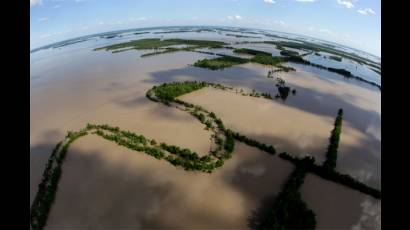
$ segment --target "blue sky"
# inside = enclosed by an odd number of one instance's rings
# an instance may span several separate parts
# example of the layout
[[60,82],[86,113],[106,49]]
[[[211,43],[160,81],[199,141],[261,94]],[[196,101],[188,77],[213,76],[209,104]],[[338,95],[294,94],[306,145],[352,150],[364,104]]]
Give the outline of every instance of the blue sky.
[[268,29],[311,36],[347,45],[380,56],[381,44],[381,17],[380,0],[30,0],[30,49],[66,39],[99,32],[121,29],[157,26],[178,25],[207,25],[240,26],[253,28]]

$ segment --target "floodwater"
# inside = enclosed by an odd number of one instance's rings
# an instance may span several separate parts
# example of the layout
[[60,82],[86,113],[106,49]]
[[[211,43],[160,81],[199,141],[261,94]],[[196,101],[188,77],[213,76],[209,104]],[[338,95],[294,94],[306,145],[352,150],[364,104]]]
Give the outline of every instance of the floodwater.
[[280,187],[285,181],[293,169],[293,165],[277,157],[273,157],[254,148],[238,143],[232,157],[222,168],[211,174],[185,171],[180,168],[176,168],[167,162],[157,160],[142,153],[132,151],[95,136],[87,136],[74,143],[67,155],[66,161],[63,167],[64,175],[60,181],[57,196],[48,221],[48,229],[67,228],[91,228],[130,229],[143,228],[213,229],[217,228],[246,229],[251,223],[249,219],[255,218],[254,212],[258,213],[260,202],[267,198],[276,196],[280,191]]
[[[130,39],[157,37],[172,38],[176,37],[209,39],[227,41],[242,41],[235,38],[209,32],[188,32],[179,34],[145,34],[103,39],[92,39],[56,49],[40,50],[30,56],[30,202],[34,197],[47,159],[56,143],[63,138],[68,130],[77,130],[89,123],[108,123],[143,135],[156,140],[188,148],[202,154],[209,150],[211,134],[194,118],[185,112],[150,101],[145,97],[145,92],[153,86],[164,82],[189,80],[208,81],[245,89],[276,94],[275,80],[266,78],[269,68],[250,63],[222,70],[214,71],[191,66],[195,61],[214,56],[191,52],[179,52],[140,58],[141,54],[149,52],[132,50],[113,54],[105,51],[92,51],[96,47]],[[56,201],[51,211],[48,225],[49,229],[64,228],[236,228],[252,228],[252,220],[258,217],[261,206],[274,198],[293,167],[289,163],[237,142],[233,158],[211,175],[197,172],[188,172],[140,153],[134,152],[93,136],[87,136],[74,143],[70,149],[65,163]],[[284,101],[248,97],[218,90],[204,89],[182,97],[217,113],[228,127],[265,142],[274,144],[279,150],[298,155],[310,154],[317,157],[318,162],[323,161],[329,137],[338,108],[344,108],[344,120],[339,151],[337,169],[377,188],[381,188],[381,142],[380,127],[381,119],[380,102],[381,92],[376,88],[354,79],[346,79],[339,75],[312,67],[291,64],[298,71],[280,74],[288,86],[297,90],[296,95],[291,95]],[[308,177],[302,189],[307,202],[317,215],[318,225],[325,228],[341,224],[342,228],[361,227],[374,202],[360,195],[343,195],[352,191],[341,186],[329,189],[329,182]],[[322,197],[322,188],[334,191],[333,198],[351,202],[343,210],[320,204]],[[342,214],[347,210],[356,214],[346,219],[322,221]]]
[[332,182],[324,180],[317,176],[312,174],[308,174],[305,179],[304,183],[301,188],[302,199],[306,202],[309,208],[313,210],[317,215],[316,219],[317,223],[317,229],[351,229],[355,230],[368,229],[381,229],[381,201],[373,198],[369,196]]

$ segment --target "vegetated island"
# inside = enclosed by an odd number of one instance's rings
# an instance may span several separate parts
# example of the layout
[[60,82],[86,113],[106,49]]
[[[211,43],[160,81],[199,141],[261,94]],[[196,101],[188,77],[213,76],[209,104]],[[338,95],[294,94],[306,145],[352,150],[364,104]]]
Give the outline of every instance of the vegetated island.
[[[174,107],[189,113],[205,125],[205,129],[211,130],[215,147],[209,151],[209,154],[202,157],[188,149],[164,143],[159,143],[153,139],[148,139],[141,135],[105,124],[101,125],[89,124],[78,132],[68,132],[64,140],[60,141],[55,147],[47,162],[42,179],[32,205],[30,215],[31,225],[34,230],[44,229],[51,206],[54,201],[62,171],[62,165],[65,159],[69,145],[79,138],[88,135],[96,135],[130,149],[150,155],[158,159],[163,159],[176,166],[182,167],[186,170],[192,170],[210,173],[215,169],[222,166],[225,160],[230,158],[235,146],[235,140],[257,148],[271,155],[275,155],[276,151],[273,145],[267,145],[226,128],[221,120],[214,113],[210,112],[199,106],[179,100],[177,97],[205,87],[212,87],[223,90],[230,90],[234,88],[206,82],[177,82],[173,83],[165,83],[148,90],[146,95],[150,100]],[[307,172],[313,173],[324,179],[332,181],[372,196],[381,200],[381,191],[370,187],[356,180],[348,175],[341,174],[335,171],[333,166],[316,165],[313,157],[306,157],[302,159],[291,156],[285,152],[278,155],[283,159],[288,160],[296,166],[295,170],[277,198],[270,214],[261,228],[268,229],[287,229],[292,228],[313,229],[316,224],[315,215],[302,200],[298,190],[303,182]],[[341,119],[342,113],[339,109],[333,133],[337,138],[330,138],[332,147],[337,149],[340,132]],[[327,155],[329,162],[335,161],[335,151]]]
[[[172,39],[167,39],[163,40],[155,38],[148,39],[143,39],[96,48],[93,50],[105,50],[114,53],[122,52],[134,49],[138,50],[153,49],[156,51],[140,55],[143,57],[181,51],[188,51],[216,55],[221,57],[213,59],[205,59],[197,61],[193,65],[197,67],[206,68],[213,70],[228,68],[233,66],[250,62],[266,65],[270,65],[278,67],[282,71],[288,72],[294,70],[294,68],[284,66],[279,63],[291,62],[308,65],[323,69],[340,74],[347,78],[354,78],[358,80],[372,85],[378,87],[381,91],[381,86],[375,83],[354,75],[349,70],[327,67],[309,62],[301,57],[305,55],[298,55],[297,52],[283,49],[283,45],[287,45],[290,43],[281,43],[277,45],[281,50],[281,54],[285,56],[272,56],[271,53],[246,48],[234,49],[234,53],[241,53],[253,55],[255,56],[251,58],[243,58],[209,52],[195,50],[201,48],[222,48],[233,49],[227,43],[218,41],[204,40]],[[175,45],[186,45],[189,47],[182,48],[166,47]],[[252,43],[261,43],[276,44],[279,42],[267,41]],[[290,48],[300,48],[299,45],[295,47]]]
[[369,66],[373,67],[379,70],[381,69],[380,64],[371,60],[359,56],[353,53],[349,53],[341,50],[337,50],[333,48],[326,45],[313,43],[312,42],[304,41],[295,42],[287,41],[264,41],[260,43],[264,43],[271,44],[282,47],[287,47],[291,48],[308,50],[316,52],[326,52],[344,58],[350,59],[360,64],[365,64]]
[[[156,38],[149,38],[147,39],[142,39],[116,44],[105,46],[94,49],[95,51],[99,50],[103,50],[115,52],[120,52],[126,50],[134,49],[139,50],[144,50],[153,49],[156,51],[153,53],[143,55],[147,56],[172,52],[181,51],[192,51],[199,48],[220,48],[228,44],[223,42],[218,41],[200,40],[176,39],[167,39],[163,40]],[[189,46],[185,48],[171,48],[166,46],[172,46],[175,45],[185,45]]]

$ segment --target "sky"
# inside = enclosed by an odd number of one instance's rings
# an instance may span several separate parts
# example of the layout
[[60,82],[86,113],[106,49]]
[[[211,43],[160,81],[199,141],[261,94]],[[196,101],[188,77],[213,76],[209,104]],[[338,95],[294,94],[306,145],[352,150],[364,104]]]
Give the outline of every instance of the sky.
[[381,49],[381,0],[30,0],[30,49],[71,38],[96,33],[122,29],[159,26],[192,25],[230,26],[265,29],[310,36],[338,43],[371,53],[380,57]]

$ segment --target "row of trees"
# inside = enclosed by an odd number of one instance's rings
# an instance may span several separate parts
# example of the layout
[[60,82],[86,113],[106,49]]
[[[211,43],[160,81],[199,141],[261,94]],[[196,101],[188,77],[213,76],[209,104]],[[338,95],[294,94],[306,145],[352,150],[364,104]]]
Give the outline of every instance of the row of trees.
[[58,143],[53,150],[48,160],[44,171],[42,177],[42,179],[38,187],[38,190],[35,197],[30,210],[30,216],[31,226],[33,230],[38,230],[43,229],[46,223],[51,206],[54,202],[59,180],[61,176],[62,170],[62,166],[69,146],[72,142],[81,137],[88,134],[85,130],[77,132],[68,132],[65,140]]
[[[325,179],[331,180],[335,182],[343,184],[349,187],[370,195],[376,198],[380,199],[381,193],[379,190],[372,188],[356,180],[348,175],[341,174],[330,169],[334,169],[332,161],[336,162],[337,154],[337,145],[336,144],[340,138],[343,110],[339,108],[338,115],[335,120],[335,128],[332,132],[331,141],[330,154],[329,161],[328,166],[318,166],[312,163],[309,170]],[[231,130],[225,128],[222,122],[213,112],[208,115],[213,118],[215,122],[218,126],[221,131],[232,134],[232,137],[237,140],[258,148],[263,151],[267,152],[271,154],[275,154],[277,152],[273,146],[265,144],[249,138]],[[286,153],[281,153],[280,157],[284,159],[289,160],[297,166],[301,160]],[[279,81],[279,85],[280,83],[283,81]],[[336,149],[336,155],[334,154],[335,152]]]
[[300,162],[290,176],[290,177],[275,200],[274,204],[267,217],[261,224],[260,229],[314,229],[316,225],[316,216],[312,210],[308,208],[306,203],[302,199],[299,190],[304,181],[307,170],[305,165],[310,164],[314,159],[307,157]]
[[335,120],[334,124],[334,128],[331,132],[331,135],[329,139],[329,144],[327,150],[326,156],[327,158],[323,165],[323,167],[324,167],[330,170],[334,170],[336,166],[337,158],[337,152],[339,144],[342,125],[343,111],[341,108],[338,110],[338,114]]
[[[332,181],[346,186],[350,188],[361,192],[371,196],[377,199],[381,199],[381,191],[374,188],[370,187],[363,183],[346,174],[342,174],[334,170],[329,169],[323,166],[318,165],[314,164],[314,159],[312,156],[313,161],[307,162],[305,161],[303,164],[308,171],[317,175],[324,179]],[[281,158],[289,161],[296,165],[302,164],[303,159],[296,157],[292,156],[285,152],[278,154]]]
[[252,139],[240,134],[240,133],[232,131],[233,130],[226,130],[232,134],[233,138],[241,142],[245,143],[249,145],[257,148],[268,153],[272,154],[272,155],[276,154],[276,152],[275,148],[271,145],[267,145],[258,141]]
[[[128,131],[115,131],[110,134],[105,133],[97,124],[96,130],[92,133],[102,137],[107,140],[112,141],[120,145],[135,151],[143,152],[156,158],[157,159],[164,159],[176,166],[182,166],[186,170],[197,170],[206,172],[210,173],[216,168],[219,163],[212,161],[212,158],[208,155],[203,157],[199,157],[197,153],[185,148],[180,148],[180,147],[163,143],[157,145],[155,140],[149,140],[144,137],[140,135],[135,134]],[[105,131],[112,130],[116,130],[111,127],[109,129],[105,129]],[[167,151],[170,154],[166,154]],[[126,135],[122,134],[126,133]]]

